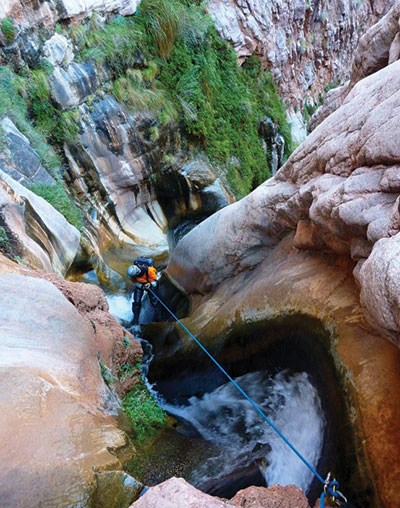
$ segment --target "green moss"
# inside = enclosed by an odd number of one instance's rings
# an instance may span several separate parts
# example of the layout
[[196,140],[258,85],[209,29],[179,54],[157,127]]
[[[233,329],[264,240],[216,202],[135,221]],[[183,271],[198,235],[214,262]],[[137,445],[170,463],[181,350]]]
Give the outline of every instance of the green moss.
[[10,44],[14,41],[16,33],[16,31],[13,19],[9,17],[8,17],[1,19],[1,23],[0,27],[3,34],[5,38],[7,43]]
[[[138,363],[133,365],[129,362],[126,362],[120,366],[118,376],[119,374],[119,379],[121,383],[135,375],[140,375],[140,364]],[[124,347],[125,345],[125,341],[124,343]]]
[[60,181],[58,183],[54,185],[34,184],[29,187],[31,191],[45,199],[49,203],[60,213],[64,216],[67,221],[81,231],[83,229],[84,221],[82,212],[71,199]]
[[77,139],[78,131],[78,119],[76,110],[62,111],[55,107],[51,99],[49,77],[52,71],[52,66],[46,65],[40,69],[35,69],[29,73],[29,80],[27,88],[27,92],[37,129],[45,135],[48,140],[60,146],[65,142],[72,142]]
[[111,369],[104,364],[100,362],[99,363],[102,377],[105,383],[111,388],[113,387],[116,381],[116,377],[112,374]]
[[135,441],[142,442],[149,436],[155,433],[166,425],[166,413],[160,407],[157,402],[149,392],[142,380],[123,399],[122,407],[129,419],[133,427],[135,434]]
[[106,64],[111,71],[117,76],[123,74],[128,68],[132,68],[137,60],[138,42],[141,38],[133,18],[118,16],[109,23],[103,27],[90,30],[86,30],[81,34],[75,34],[75,42],[78,42],[81,49],[79,57],[82,60],[93,60],[100,64]]

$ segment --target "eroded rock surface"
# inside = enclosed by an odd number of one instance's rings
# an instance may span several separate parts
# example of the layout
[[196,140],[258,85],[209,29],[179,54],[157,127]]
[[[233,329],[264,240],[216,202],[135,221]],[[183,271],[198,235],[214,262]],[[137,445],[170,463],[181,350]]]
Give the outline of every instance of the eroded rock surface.
[[[361,81],[354,87],[343,105],[314,130],[307,139],[294,153],[275,177],[267,181],[243,200],[219,212],[198,227],[195,233],[184,238],[174,254],[178,267],[181,263],[187,269],[176,279],[189,291],[207,291],[238,271],[255,267],[267,250],[292,230],[296,230],[295,247],[347,254],[362,265],[380,239],[394,237],[399,231],[399,217],[398,202],[400,191],[398,176],[399,147],[396,136],[399,126],[399,117],[394,113],[400,102],[398,91],[400,62],[396,62]],[[395,342],[400,329],[394,318],[386,321],[378,320],[379,328],[383,325],[387,334]],[[377,312],[369,313],[374,304],[368,304],[366,295],[363,299],[368,319],[373,323]],[[174,278],[175,270],[173,263],[169,270]]]
[[[375,484],[376,496],[368,506],[398,506],[397,495],[391,485],[400,471],[400,462],[389,457],[399,457],[397,437],[399,420],[397,396],[400,379],[400,355],[399,297],[400,263],[398,254],[400,186],[398,182],[400,153],[396,135],[399,129],[399,61],[392,58],[392,63],[373,73],[374,64],[363,64],[365,77],[356,83],[345,96],[344,102],[314,130],[276,175],[242,200],[218,212],[198,226],[178,244],[168,269],[169,276],[192,297],[192,312],[187,321],[187,327],[212,347],[217,347],[213,339],[221,342],[230,330],[270,317],[298,311],[319,318],[335,336],[329,346],[336,366],[343,376],[344,389],[359,445],[358,469]],[[399,13],[397,5],[384,22],[396,27],[385,42],[387,58],[391,47],[397,45]],[[374,32],[379,39],[376,43],[379,49],[383,32],[374,28],[366,36],[374,50]]]
[[7,243],[10,243],[12,254],[23,258],[31,266],[47,271],[53,271],[61,275],[65,274],[72,263],[78,251],[80,239],[80,232],[72,225],[46,201],[29,190],[0,169],[0,223],[8,236]]
[[237,53],[240,61],[253,54],[260,55],[265,67],[271,70],[286,104],[302,108],[308,95],[313,102],[329,83],[337,83],[349,74],[353,53],[360,36],[389,9],[394,2],[371,1],[373,2],[312,1],[298,0],[294,2],[287,0],[277,0],[273,2],[264,2],[257,0],[242,2],[235,0],[209,0],[207,8],[214,20],[221,36],[231,42]]
[[[212,352],[220,352],[223,348],[224,340],[236,330],[242,341],[244,335],[239,332],[252,324],[262,322],[268,328],[268,320],[282,316],[300,313],[319,319],[327,330],[332,330],[331,341],[327,346],[342,380],[341,388],[346,397],[353,430],[355,436],[357,453],[353,456],[354,464],[347,485],[341,484],[342,489],[375,492],[373,496],[363,500],[366,506],[377,508],[397,506],[396,479],[400,471],[400,461],[392,458],[400,456],[398,437],[400,412],[398,404],[398,391],[400,387],[400,349],[372,330],[366,322],[359,299],[359,291],[352,277],[353,261],[346,256],[296,249],[293,245],[293,232],[272,249],[264,250],[264,257],[254,270],[244,270],[231,276],[205,295],[192,294],[192,314],[184,321],[185,325]],[[177,326],[176,335],[184,346],[179,353],[174,351],[174,359],[197,351],[197,347]],[[251,351],[254,344],[246,343],[241,351]],[[228,356],[220,361],[228,361]]]
[[126,435],[117,428],[115,420],[109,413],[111,408],[109,393],[102,379],[97,354],[98,350],[92,326],[52,283],[39,278],[3,270],[13,269],[7,260],[1,271],[0,356],[1,369],[0,384],[0,432],[1,436],[0,497],[2,506],[22,507],[47,505],[63,507],[72,506],[88,506],[95,487],[94,471],[104,469],[120,469],[122,465],[117,455],[132,448]]

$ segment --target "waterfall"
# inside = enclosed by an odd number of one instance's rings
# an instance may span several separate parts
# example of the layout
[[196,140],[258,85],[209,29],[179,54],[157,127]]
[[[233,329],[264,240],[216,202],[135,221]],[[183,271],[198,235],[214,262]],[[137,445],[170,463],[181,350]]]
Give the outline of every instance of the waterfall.
[[[307,492],[313,479],[312,473],[279,436],[260,416],[229,381],[200,397],[191,396],[184,405],[168,404],[160,394],[156,393],[146,378],[153,355],[151,344],[139,337],[144,353],[142,375],[148,387],[166,411],[191,427],[205,440],[213,443],[219,452],[199,464],[192,473],[189,481],[195,486],[199,487],[211,480],[225,477],[250,464],[257,464],[267,485],[279,484],[284,485],[294,484]],[[317,467],[323,444],[325,422],[318,393],[305,372],[292,372],[284,370],[273,375],[266,371],[251,372],[234,379],[265,413],[311,465]],[[131,321],[131,300],[124,295],[107,295],[111,313],[118,319]]]
[[[211,478],[219,478],[230,474],[236,469],[256,460],[263,474],[267,485],[278,483],[282,485],[294,484],[307,491],[314,477],[303,463],[232,385],[228,382],[200,398],[191,396],[186,406],[176,406],[172,404],[163,404],[164,409],[177,417],[189,422],[205,440],[214,442],[222,449],[220,454],[207,460],[194,471],[190,480],[197,487]],[[312,464],[316,466],[322,450],[324,431],[324,419],[319,398],[306,373],[293,373],[282,371],[272,377],[267,372],[259,371],[246,374],[235,379],[238,383],[263,410],[306,459]]]

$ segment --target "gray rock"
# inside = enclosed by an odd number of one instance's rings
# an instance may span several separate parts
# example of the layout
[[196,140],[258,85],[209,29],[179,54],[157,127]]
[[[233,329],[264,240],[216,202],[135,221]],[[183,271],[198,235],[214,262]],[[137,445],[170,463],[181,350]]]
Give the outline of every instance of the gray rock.
[[45,42],[43,49],[43,53],[46,59],[54,66],[59,66],[64,65],[68,66],[72,61],[74,57],[73,51],[72,44],[67,38],[62,35],[55,33],[52,37]]
[[96,92],[102,82],[107,79],[103,69],[100,73],[90,62],[82,63],[81,64],[72,62],[66,70],[61,67],[56,67],[50,78],[51,93],[53,98],[59,105],[62,109],[67,110],[77,106],[83,102],[88,96]]
[[5,117],[0,121],[0,125],[5,135],[7,147],[6,151],[0,153],[0,168],[14,179],[24,185],[39,183],[49,185],[55,184],[55,180],[50,175],[42,165],[39,158],[33,149],[28,139],[20,132],[9,118]]
[[0,170],[0,214],[2,222],[12,233],[16,253],[30,265],[46,271],[53,271],[58,274],[64,275],[73,261],[78,251],[80,239],[80,233],[75,227],[68,223],[64,217],[42,198],[34,194],[9,176]]

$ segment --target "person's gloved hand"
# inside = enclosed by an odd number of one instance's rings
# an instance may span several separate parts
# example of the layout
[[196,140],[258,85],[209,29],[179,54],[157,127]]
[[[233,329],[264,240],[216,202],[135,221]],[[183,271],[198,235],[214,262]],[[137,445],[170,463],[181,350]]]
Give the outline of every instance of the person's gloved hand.
[[144,287],[147,291],[151,286],[151,284],[149,283],[145,283],[144,286]]

